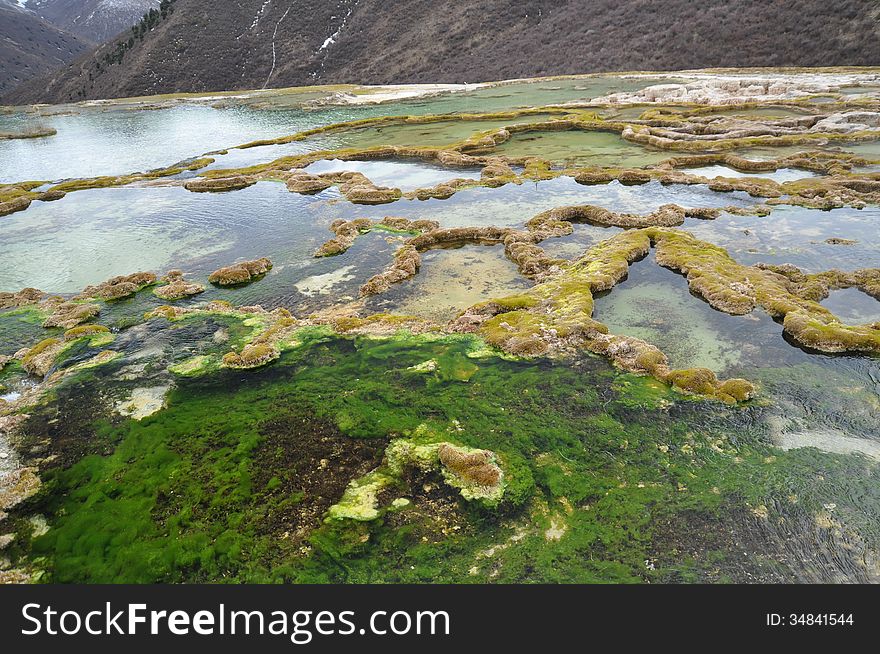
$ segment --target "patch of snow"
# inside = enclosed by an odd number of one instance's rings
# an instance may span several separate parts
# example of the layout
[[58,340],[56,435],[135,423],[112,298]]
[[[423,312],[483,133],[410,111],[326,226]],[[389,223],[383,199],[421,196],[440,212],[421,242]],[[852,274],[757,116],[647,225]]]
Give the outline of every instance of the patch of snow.
[[[355,0],[351,6],[348,9],[339,26],[323,43],[320,47],[319,52],[324,50],[336,42],[341,32],[344,28],[354,9],[357,5],[358,0]],[[337,17],[332,15],[331,20],[335,19]]]

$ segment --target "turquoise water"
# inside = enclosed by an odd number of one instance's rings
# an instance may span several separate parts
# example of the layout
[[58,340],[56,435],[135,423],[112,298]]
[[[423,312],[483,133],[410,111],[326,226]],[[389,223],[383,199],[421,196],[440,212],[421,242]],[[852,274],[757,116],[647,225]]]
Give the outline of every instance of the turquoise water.
[[[649,85],[646,81],[593,78],[585,80],[562,80],[550,82],[521,83],[428,99],[375,105],[263,110],[242,106],[219,108],[193,104],[181,104],[167,108],[144,110],[71,106],[70,111],[38,117],[39,122],[59,130],[54,137],[0,142],[0,182],[57,179],[128,173],[167,166],[186,158],[256,140],[276,138],[322,125],[383,115],[415,115],[456,112],[490,112],[521,107],[589,99],[614,90],[634,90]],[[33,119],[29,113],[27,118],[14,115],[3,116],[3,122],[14,126]],[[263,161],[274,157],[259,155]]]
[[[249,293],[263,293],[263,300],[300,300],[293,285],[298,280],[358,262],[355,249],[337,258],[314,260],[311,255],[320,244],[332,236],[328,226],[334,219],[381,218],[388,215],[437,220],[444,227],[487,225],[521,227],[537,213],[564,204],[598,204],[622,212],[646,213],[670,201],[686,206],[749,205],[752,201],[743,193],[720,194],[709,191],[706,186],[663,186],[655,182],[637,187],[615,183],[593,186],[579,185],[569,177],[492,189],[480,187],[464,190],[446,200],[404,200],[376,206],[354,205],[342,199],[335,187],[315,195],[292,194],[280,183],[262,182],[244,190],[218,194],[194,194],[180,187],[110,188],[74,192],[57,202],[34,202],[29,209],[0,219],[0,240],[5,264],[0,272],[0,290],[14,290],[31,285],[50,292],[71,293],[115,275],[146,269],[159,273],[176,266],[201,276],[236,260],[268,256],[276,263],[276,270],[264,281],[241,294],[253,300]],[[366,162],[377,183],[405,184],[442,181],[451,177],[441,169],[413,163]],[[359,262],[362,271],[350,284],[363,283],[375,261]],[[269,283],[283,272],[277,288]],[[271,285],[273,290],[256,291]]]
[[480,169],[452,169],[416,163],[397,161],[347,161],[332,159],[318,161],[303,169],[307,172],[315,174],[348,171],[362,173],[376,185],[397,188],[406,191],[432,186],[456,178],[480,179]]
[[707,166],[694,168],[686,168],[681,170],[690,174],[703,176],[712,179],[716,177],[737,178],[754,177],[770,179],[780,183],[802,179],[817,177],[819,174],[809,171],[791,168],[782,168],[774,171],[756,172],[742,172],[726,166],[720,165]]
[[[741,263],[749,265],[761,262],[775,264],[791,263],[808,272],[820,272],[834,267],[845,270],[880,266],[880,209],[871,207],[860,210],[845,208],[824,211],[812,210],[798,207],[776,206],[768,217],[727,215],[713,221],[687,220],[684,227],[699,238],[724,247]],[[850,245],[835,245],[824,242],[830,238],[847,238],[857,241]]]

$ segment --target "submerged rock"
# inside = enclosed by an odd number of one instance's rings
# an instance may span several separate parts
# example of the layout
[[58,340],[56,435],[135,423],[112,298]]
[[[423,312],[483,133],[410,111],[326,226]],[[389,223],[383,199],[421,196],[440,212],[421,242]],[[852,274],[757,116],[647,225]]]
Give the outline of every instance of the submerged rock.
[[117,402],[115,408],[120,414],[139,421],[158,412],[165,406],[166,396],[171,386],[159,386],[133,389],[128,399]]

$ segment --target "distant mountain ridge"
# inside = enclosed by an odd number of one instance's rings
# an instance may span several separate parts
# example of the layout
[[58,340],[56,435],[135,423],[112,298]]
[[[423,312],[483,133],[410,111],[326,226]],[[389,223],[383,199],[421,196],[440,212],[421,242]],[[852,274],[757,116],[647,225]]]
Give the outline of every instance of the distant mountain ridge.
[[36,78],[62,66],[95,46],[93,42],[60,29],[46,22],[20,2],[12,0],[0,0],[0,96],[11,90],[22,82]]
[[159,0],[26,0],[26,6],[47,22],[61,29],[97,43],[105,42],[136,23],[149,9],[159,7]]
[[620,70],[669,70],[710,67],[880,65],[880,0],[704,0],[698,3],[687,0],[401,0],[162,0],[162,13],[154,19],[83,56],[65,68],[24,84],[2,98],[7,103],[56,102],[174,92],[202,92],[329,83],[471,82],[510,78]]
[[160,0],[0,0],[0,96],[25,81],[32,80],[61,67],[83,53],[112,38],[136,22],[151,8],[158,7]]

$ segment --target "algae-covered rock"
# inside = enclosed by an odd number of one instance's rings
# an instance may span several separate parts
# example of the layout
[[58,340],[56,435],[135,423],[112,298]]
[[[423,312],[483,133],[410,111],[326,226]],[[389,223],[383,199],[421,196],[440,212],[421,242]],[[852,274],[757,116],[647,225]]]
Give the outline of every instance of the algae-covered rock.
[[495,461],[495,454],[486,450],[466,450],[448,443],[442,443],[438,449],[438,456],[443,467],[447,483],[459,487],[465,499],[490,499],[499,500],[503,491],[501,484],[503,476],[502,470]]
[[94,324],[92,325],[86,325],[76,326],[66,330],[63,336],[63,339],[68,342],[82,338],[98,336],[110,335],[110,330],[108,327],[101,325]]
[[153,294],[162,299],[168,301],[172,301],[196,295],[204,292],[205,287],[201,284],[186,281],[182,271],[178,270],[171,270],[160,280],[164,284],[153,289]]
[[379,294],[387,290],[391,285],[412,277],[417,273],[421,263],[421,258],[417,249],[412,244],[406,244],[397,250],[394,256],[394,260],[391,266],[383,272],[370,278],[366,283],[362,285],[359,292],[362,297]]
[[99,284],[86,287],[76,299],[87,299],[91,298],[112,301],[129,297],[146,287],[156,283],[157,279],[156,275],[150,272],[139,272],[128,275],[117,276]]
[[340,186],[340,190],[349,201],[356,204],[382,204],[394,202],[402,197],[402,193],[400,189],[395,188],[381,187],[370,184],[349,183]]
[[259,259],[250,261],[246,261],[222,268],[218,269],[209,276],[209,282],[221,286],[233,286],[250,283],[264,275],[272,268],[272,263],[268,258],[264,257]]
[[48,373],[54,364],[56,359],[68,346],[64,341],[56,338],[47,338],[28,349],[21,360],[21,364],[24,369],[31,374],[41,377],[45,377]]
[[255,184],[257,180],[251,177],[243,175],[223,177],[199,177],[188,181],[184,183],[184,188],[193,192],[225,192],[243,189]]
[[379,471],[374,471],[358,479],[353,480],[346,489],[340,501],[330,507],[327,516],[328,520],[343,520],[368,521],[374,520],[380,516],[380,509],[378,505],[378,496],[386,488],[394,483],[393,478]]
[[253,343],[245,346],[240,353],[230,352],[223,356],[223,365],[228,368],[243,369],[247,369],[259,367],[267,364],[276,359],[280,356],[280,351],[275,345],[268,343]]
[[46,317],[42,324],[47,328],[58,327],[69,329],[77,326],[97,316],[100,312],[100,306],[96,304],[70,301],[57,304],[52,309],[52,313]]
[[439,229],[439,222],[428,220],[411,220],[401,217],[388,216],[381,219],[360,218],[348,221],[340,219],[333,222],[330,227],[331,231],[335,234],[334,238],[326,242],[316,250],[314,257],[335,256],[348,250],[358,236],[374,229],[382,229],[414,235],[433,231]]
[[41,485],[36,468],[25,467],[0,475],[0,513],[5,512],[37,493]]
[[334,184],[332,180],[321,176],[308,174],[303,171],[293,171],[287,176],[286,183],[287,188],[290,192],[304,194],[313,194],[330,188]]
[[0,216],[4,216],[27,209],[35,198],[33,195],[22,195],[4,201],[0,201]]
[[32,305],[39,303],[45,295],[43,292],[37,289],[28,287],[16,292],[0,292],[0,310],[15,308]]

